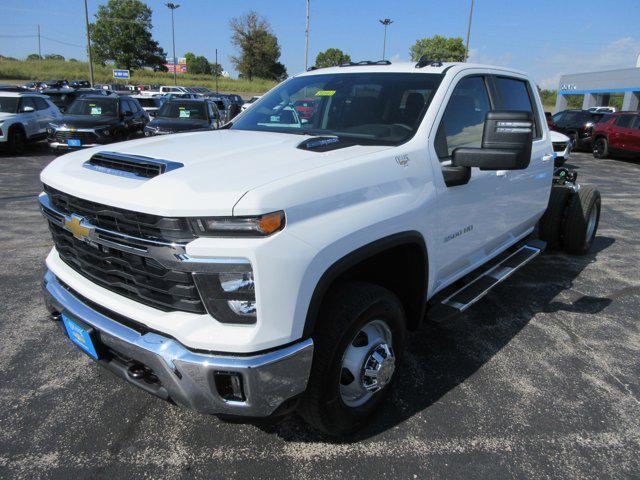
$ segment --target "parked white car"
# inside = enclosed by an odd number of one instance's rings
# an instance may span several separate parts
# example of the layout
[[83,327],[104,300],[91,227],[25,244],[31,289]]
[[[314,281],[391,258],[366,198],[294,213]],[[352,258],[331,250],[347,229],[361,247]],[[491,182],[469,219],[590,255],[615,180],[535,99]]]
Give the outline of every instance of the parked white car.
[[263,96],[254,96],[246,102],[241,106],[241,111],[243,111],[250,107],[253,103],[262,97]]
[[60,111],[47,97],[33,93],[0,92],[0,146],[6,146],[12,153],[19,154],[23,152],[28,142],[45,139],[47,135],[47,124],[61,117]]
[[[418,63],[365,62],[305,72],[284,81],[223,129],[154,137],[75,152],[54,160],[40,174],[45,189],[38,199],[54,239],[43,284],[48,310],[74,344],[116,375],[156,396],[205,413],[257,418],[282,416],[295,409],[318,430],[337,435],[362,427],[391,392],[403,359],[406,340],[425,321],[444,321],[467,308],[544,250],[546,243],[574,254],[586,254],[595,238],[600,211],[600,195],[594,187],[576,185],[571,171],[554,176],[553,146],[536,86],[526,74],[505,68],[467,63],[439,63],[421,59]],[[313,94],[314,113],[301,122],[292,105]]]
[[569,137],[559,132],[551,130],[549,133],[552,142],[554,153],[554,165],[558,167],[562,166],[569,158],[573,146]]

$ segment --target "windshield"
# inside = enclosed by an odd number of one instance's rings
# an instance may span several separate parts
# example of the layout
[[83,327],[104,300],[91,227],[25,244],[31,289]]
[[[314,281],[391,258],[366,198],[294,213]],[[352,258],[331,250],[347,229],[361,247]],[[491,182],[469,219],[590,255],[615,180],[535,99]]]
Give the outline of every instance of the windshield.
[[181,102],[171,101],[166,103],[158,110],[157,117],[174,119],[179,120],[207,120],[206,107],[204,103],[188,102]]
[[0,97],[0,113],[16,113],[18,105],[19,99],[18,97]]
[[76,99],[67,110],[66,114],[73,115],[100,116],[110,116],[115,117],[118,113],[118,105],[116,100],[104,99]]
[[279,132],[314,135],[333,135],[361,143],[393,145],[406,141],[414,134],[443,76],[434,74],[380,73],[345,73],[341,74],[323,74],[297,77],[285,82],[263,97],[232,125],[232,129]]
[[137,99],[139,100],[138,101],[142,107],[148,107],[146,108],[152,107],[156,107],[158,101],[152,98],[147,98],[141,97]]

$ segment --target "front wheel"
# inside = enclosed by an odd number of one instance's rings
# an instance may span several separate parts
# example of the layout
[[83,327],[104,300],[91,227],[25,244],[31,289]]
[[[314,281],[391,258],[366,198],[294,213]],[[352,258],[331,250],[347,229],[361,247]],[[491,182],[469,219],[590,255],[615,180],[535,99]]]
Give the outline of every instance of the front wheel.
[[405,315],[401,302],[393,293],[381,287],[367,283],[356,282],[345,285],[331,293],[323,305],[316,334],[314,338],[314,357],[309,383],[299,405],[299,413],[312,426],[330,435],[342,435],[362,427],[388,395],[396,377],[403,355],[405,339]]
[[594,158],[603,159],[608,158],[608,141],[604,138],[597,138],[594,144],[593,150],[593,154]]
[[24,132],[20,127],[15,127],[9,131],[9,135],[8,142],[9,151],[13,154],[19,155],[23,153],[26,149],[26,137]]

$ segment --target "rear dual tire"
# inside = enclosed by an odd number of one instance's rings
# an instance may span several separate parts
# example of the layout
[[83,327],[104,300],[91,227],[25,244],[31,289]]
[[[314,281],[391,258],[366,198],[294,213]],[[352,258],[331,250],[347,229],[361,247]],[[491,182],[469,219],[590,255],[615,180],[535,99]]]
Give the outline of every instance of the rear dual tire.
[[566,253],[581,255],[588,253],[594,241],[599,222],[601,207],[601,197],[599,191],[594,186],[583,186],[576,192],[561,186],[552,187],[548,208],[539,223],[539,234],[541,239],[547,242],[547,247],[551,250],[563,248]]

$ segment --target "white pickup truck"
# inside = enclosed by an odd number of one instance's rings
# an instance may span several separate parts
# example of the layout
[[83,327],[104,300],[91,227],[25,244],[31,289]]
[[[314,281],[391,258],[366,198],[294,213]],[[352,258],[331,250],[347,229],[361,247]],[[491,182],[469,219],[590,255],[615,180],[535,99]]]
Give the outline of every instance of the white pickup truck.
[[[280,84],[220,130],[141,139],[67,154],[50,163],[40,175],[45,189],[38,199],[56,244],[47,257],[43,286],[50,315],[79,348],[123,379],[159,397],[205,413],[254,419],[281,416],[296,409],[310,424],[327,433],[338,435],[361,427],[389,393],[401,367],[406,337],[424,321],[445,319],[465,309],[543,250],[546,244],[574,253],[586,253],[595,239],[601,199],[596,189],[575,184],[575,174],[564,169],[554,177],[553,149],[537,89],[525,74],[499,67],[462,63],[439,63],[423,59],[417,63],[364,62],[304,72]],[[302,118],[292,106],[301,98],[314,105]]]

